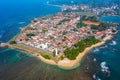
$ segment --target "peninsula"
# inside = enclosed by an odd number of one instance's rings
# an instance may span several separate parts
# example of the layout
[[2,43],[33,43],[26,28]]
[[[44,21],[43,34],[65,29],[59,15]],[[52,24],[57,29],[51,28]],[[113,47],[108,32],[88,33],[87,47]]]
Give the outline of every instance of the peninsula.
[[[112,35],[116,33],[117,32],[117,28],[116,24],[110,23],[104,23],[99,21],[97,15],[96,15],[93,13],[88,13],[90,12],[84,13],[86,12],[80,12],[80,9],[78,8],[72,8],[74,9],[69,9],[69,11],[66,11],[66,9],[61,12],[60,12],[55,15],[51,15],[40,18],[35,18],[27,27],[23,28],[21,28],[21,32],[8,42],[8,46],[11,48],[19,49],[32,54],[36,56],[42,60],[44,62],[49,64],[56,65],[62,68],[69,68],[67,69],[75,68],[86,54],[93,48],[97,47],[103,44],[108,40],[112,38]],[[85,8],[87,7],[82,7],[82,9]]]

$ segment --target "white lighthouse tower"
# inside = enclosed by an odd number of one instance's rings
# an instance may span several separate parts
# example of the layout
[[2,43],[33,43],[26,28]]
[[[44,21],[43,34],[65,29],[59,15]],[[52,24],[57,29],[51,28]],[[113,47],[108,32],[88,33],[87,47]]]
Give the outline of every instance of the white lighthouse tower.
[[58,54],[58,49],[56,47],[56,57]]

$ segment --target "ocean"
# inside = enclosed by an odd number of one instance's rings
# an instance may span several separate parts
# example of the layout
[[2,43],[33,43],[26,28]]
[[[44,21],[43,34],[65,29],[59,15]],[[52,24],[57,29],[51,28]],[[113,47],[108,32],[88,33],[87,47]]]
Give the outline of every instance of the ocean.
[[14,35],[18,33],[21,30],[18,28],[23,27],[24,27],[29,24],[31,20],[37,17],[41,17],[43,16],[58,13],[56,12],[60,11],[60,8],[59,7],[49,6],[46,4],[46,0],[35,0],[37,1],[28,0],[24,1],[24,0],[19,1],[13,0],[10,1],[8,0],[3,1],[5,0],[1,1],[0,2],[0,41],[6,42],[11,39]]
[[[120,32],[118,32],[112,39],[106,42],[107,43],[97,48],[91,50],[84,58],[80,63],[81,64],[78,68],[71,70],[64,70],[52,65],[49,65],[43,62],[37,58],[27,53],[21,51],[8,48],[0,48],[0,80],[118,80],[120,79],[119,75],[120,76],[120,50]],[[0,3],[0,41],[6,42],[9,40],[18,33],[19,33],[20,30],[19,29],[20,27],[24,27],[30,23],[30,20],[34,19],[36,17],[41,17],[46,15],[55,14],[60,11],[60,8],[58,7],[53,6],[49,6],[45,3],[49,0],[37,0],[36,1],[30,0],[22,0],[18,1],[14,0],[1,0]],[[109,17],[104,17],[100,19],[101,21],[110,22],[115,22],[120,23],[120,17],[118,16],[111,16]],[[108,73],[105,72],[106,69]],[[50,0],[51,1],[56,1],[54,0]],[[119,29],[120,31],[120,27],[119,25]],[[65,1],[67,0],[63,0]]]

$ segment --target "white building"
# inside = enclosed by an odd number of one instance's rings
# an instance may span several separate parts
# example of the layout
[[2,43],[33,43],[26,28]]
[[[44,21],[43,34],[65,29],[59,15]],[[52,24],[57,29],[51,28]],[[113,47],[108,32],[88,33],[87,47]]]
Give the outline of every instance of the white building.
[[44,43],[46,44],[40,44],[41,48],[43,49],[47,49],[48,47],[48,43]]

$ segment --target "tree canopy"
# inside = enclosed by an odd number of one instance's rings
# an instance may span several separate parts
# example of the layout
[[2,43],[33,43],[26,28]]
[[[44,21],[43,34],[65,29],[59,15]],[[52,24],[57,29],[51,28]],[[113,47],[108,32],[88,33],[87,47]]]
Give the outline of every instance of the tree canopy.
[[16,44],[16,41],[10,41],[9,44]]
[[88,38],[80,41],[76,44],[74,44],[74,48],[72,47],[67,47],[64,51],[65,56],[69,59],[72,60],[76,59],[76,58],[79,54],[80,53],[84,51],[85,49],[86,48],[92,46],[92,45],[97,43],[101,41],[97,39],[93,36],[89,36]]

